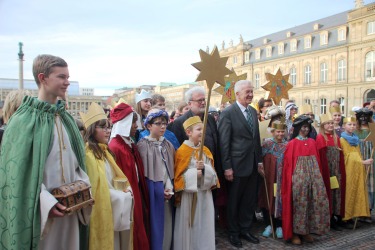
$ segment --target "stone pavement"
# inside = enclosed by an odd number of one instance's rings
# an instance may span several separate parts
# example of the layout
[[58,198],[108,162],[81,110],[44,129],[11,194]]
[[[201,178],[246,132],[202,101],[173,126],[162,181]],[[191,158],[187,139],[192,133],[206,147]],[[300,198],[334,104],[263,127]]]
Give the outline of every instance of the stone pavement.
[[[320,249],[356,249],[371,250],[375,249],[375,215],[372,215],[372,223],[364,222],[358,222],[356,230],[348,229],[343,229],[343,231],[335,231],[331,230],[329,233],[322,236],[313,235],[314,239],[314,243],[303,243],[299,246],[295,246],[280,239],[266,238],[261,236],[262,233],[265,227],[261,218],[258,218],[258,222],[254,223],[253,228],[253,235],[259,238],[261,244],[252,244],[242,239],[243,249]],[[216,228],[216,238],[217,242],[216,249],[221,250],[238,249],[229,243],[227,234],[224,229]]]

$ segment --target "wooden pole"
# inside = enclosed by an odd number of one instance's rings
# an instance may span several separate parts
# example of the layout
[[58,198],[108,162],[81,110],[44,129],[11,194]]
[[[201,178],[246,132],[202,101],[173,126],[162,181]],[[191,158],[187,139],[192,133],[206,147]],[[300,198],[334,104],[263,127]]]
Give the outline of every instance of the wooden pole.
[[[366,175],[365,181],[365,185],[367,185],[367,181],[371,165],[374,165],[372,164],[367,164],[369,165],[365,165],[367,166]],[[373,145],[373,148],[371,152],[370,159],[374,158],[373,157],[374,152],[375,148],[375,145]],[[353,230],[355,230],[358,220],[358,216],[355,220],[354,227],[353,225]]]
[[270,201],[269,197],[268,192],[267,182],[265,176],[263,177],[264,181],[265,189],[267,201],[268,206],[269,210],[269,215],[270,219],[271,227],[273,238],[274,239],[275,239],[275,235],[273,223],[272,217],[272,213],[270,205]]
[[201,160],[202,160],[203,154],[203,150],[205,138],[206,132],[207,127],[208,113],[210,102],[210,100],[212,92],[212,88],[209,88],[209,90],[206,104],[204,116],[203,125],[203,131],[201,144],[200,146],[198,159]]
[[[198,156],[198,160],[201,161],[203,157],[203,150],[205,137],[206,133],[208,116],[208,112],[210,101],[212,90],[212,88],[209,88],[208,96],[205,109],[203,124],[202,140],[201,142]],[[195,214],[196,210],[197,198],[197,193],[193,193],[193,200],[192,202],[190,227],[192,227],[194,222]],[[200,185],[200,177],[198,180],[198,188]]]

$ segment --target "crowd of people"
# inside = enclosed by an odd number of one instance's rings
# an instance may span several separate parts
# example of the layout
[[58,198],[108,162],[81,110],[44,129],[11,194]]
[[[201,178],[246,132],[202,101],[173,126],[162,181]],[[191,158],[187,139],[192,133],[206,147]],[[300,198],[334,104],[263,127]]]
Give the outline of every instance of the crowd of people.
[[[215,249],[215,227],[220,226],[227,230],[229,243],[240,248],[243,240],[259,245],[259,238],[251,232],[256,212],[261,211],[265,225],[264,238],[272,235],[296,245],[314,242],[314,237],[327,233],[330,229],[355,228],[358,221],[369,220],[375,205],[375,168],[372,142],[363,140],[370,134],[369,124],[374,122],[375,100],[353,109],[354,114],[343,118],[339,102],[332,100],[328,113],[320,115],[318,123],[309,104],[299,107],[292,101],[286,102],[285,109],[274,105],[272,99],[262,99],[253,106],[253,87],[250,81],[240,80],[234,86],[236,101],[221,109],[209,108],[206,129],[202,123],[207,104],[205,89],[199,86],[189,89],[177,109],[169,114],[165,109],[165,98],[158,94],[152,95],[144,90],[136,94],[136,106],[132,107],[120,99],[107,114],[97,103],[92,103],[86,113],[80,113],[81,121],[75,121],[66,109],[65,97],[69,84],[68,64],[62,58],[50,55],[39,55],[33,61],[33,74],[39,89],[38,97],[31,97],[29,91],[19,90],[11,92],[5,101],[3,123],[0,129],[0,226],[1,249],[167,249]],[[78,181],[88,183],[94,203],[73,211],[54,194],[54,190]],[[260,131],[259,122],[269,121],[268,131]],[[76,198],[82,196],[82,190],[74,194]],[[265,132],[268,138],[261,140],[261,135]]]

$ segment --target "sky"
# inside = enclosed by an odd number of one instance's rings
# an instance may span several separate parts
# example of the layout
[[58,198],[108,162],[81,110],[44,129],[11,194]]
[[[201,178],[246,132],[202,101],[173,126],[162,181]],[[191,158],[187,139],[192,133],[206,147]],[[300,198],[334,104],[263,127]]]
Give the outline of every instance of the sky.
[[[227,47],[231,39],[234,45],[238,44],[240,35],[246,41],[355,8],[353,0],[262,0],[132,0],[78,0],[0,0],[0,78],[18,78],[18,43],[23,42],[24,62],[24,79],[32,79],[32,61],[38,54],[52,54],[64,58],[69,66],[70,80],[79,81],[80,87],[95,88],[95,95],[112,95],[114,89],[166,82],[181,84],[195,81],[198,71],[190,64],[200,61],[199,49],[205,50],[207,45],[211,51],[215,44],[220,48],[223,40]],[[374,1],[366,0],[365,5]]]

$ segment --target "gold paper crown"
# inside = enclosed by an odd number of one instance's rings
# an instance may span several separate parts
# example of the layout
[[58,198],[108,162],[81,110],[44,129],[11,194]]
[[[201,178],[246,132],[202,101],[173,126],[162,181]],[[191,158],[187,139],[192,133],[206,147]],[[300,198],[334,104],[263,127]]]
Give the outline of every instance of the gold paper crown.
[[106,121],[107,117],[102,107],[100,106],[96,103],[91,103],[90,108],[89,106],[88,111],[86,114],[82,112],[80,112],[80,115],[86,129],[91,125],[97,121],[105,119]]
[[285,116],[282,116],[280,120],[281,121],[276,121],[272,123],[271,128],[278,130],[284,130],[286,129]]
[[343,119],[343,123],[354,122],[356,122],[357,121],[355,116],[348,116],[350,117],[346,117]]
[[330,107],[329,110],[331,114],[335,113],[339,112],[337,113],[341,113],[340,107],[338,106],[334,107]]
[[199,116],[195,116],[191,117],[184,122],[183,124],[184,130],[185,130],[191,126],[196,125],[194,124],[202,123],[202,122]]
[[328,114],[329,113],[320,115],[320,124],[327,123],[325,122],[331,121],[333,120],[332,115],[330,113]]
[[307,114],[314,111],[312,111],[312,106],[309,104],[305,104],[300,107],[299,108],[299,114]]
[[122,98],[120,98],[116,104],[116,106],[122,103],[127,104],[125,100]]

